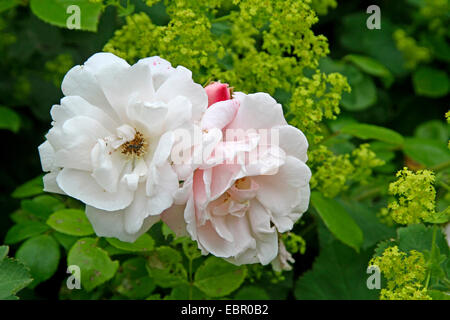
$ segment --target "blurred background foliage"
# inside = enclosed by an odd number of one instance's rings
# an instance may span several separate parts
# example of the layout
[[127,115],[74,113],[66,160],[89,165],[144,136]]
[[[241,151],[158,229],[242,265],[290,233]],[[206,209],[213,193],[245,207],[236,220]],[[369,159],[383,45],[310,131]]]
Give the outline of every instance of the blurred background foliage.
[[[450,9],[448,0],[347,1],[323,0],[301,1],[227,1],[57,0],[0,0],[0,131],[2,144],[0,209],[0,235],[15,259],[7,258],[7,247],[0,247],[0,283],[3,271],[16,267],[17,283],[8,293],[18,295],[21,299],[178,298],[234,298],[309,299],[444,298],[449,289],[449,270],[448,247],[440,227],[448,221],[450,153],[447,147],[450,133],[444,114],[449,110]],[[109,239],[87,237],[93,233],[82,212],[82,206],[75,200],[53,195],[42,195],[41,170],[37,149],[50,125],[50,109],[62,96],[60,84],[66,72],[98,51],[111,51],[132,63],[146,56],[159,55],[176,65],[181,64],[192,70],[196,81],[205,85],[210,80],[228,81],[238,92],[267,91],[282,103],[288,120],[305,132],[310,141],[309,164],[313,172],[311,209],[283,240],[296,260],[293,270],[281,274],[260,266],[234,267],[218,259],[199,257],[194,245],[187,239],[176,239],[164,225],[157,225],[138,243],[128,247]],[[86,290],[66,290],[66,262],[80,262],[85,255],[93,259],[82,279]],[[385,266],[383,282],[388,291],[368,290],[366,269],[369,262]],[[67,15],[59,9],[69,3],[79,4],[85,17],[81,21],[83,31],[64,28]],[[367,8],[371,3],[381,7],[381,30],[366,28]],[[211,270],[223,270],[224,283],[211,281]],[[433,190],[423,202],[416,202],[417,194]],[[78,216],[79,232],[69,222],[72,216]],[[423,265],[423,270],[412,273],[408,265]],[[57,218],[69,221],[62,226],[51,222]],[[405,268],[401,270],[388,269],[396,262]],[[404,167],[409,168],[396,178],[395,173]],[[36,252],[42,254],[44,262],[33,256]],[[398,199],[406,196],[413,205]],[[95,273],[101,264],[102,275]],[[270,282],[271,290],[264,290]]]

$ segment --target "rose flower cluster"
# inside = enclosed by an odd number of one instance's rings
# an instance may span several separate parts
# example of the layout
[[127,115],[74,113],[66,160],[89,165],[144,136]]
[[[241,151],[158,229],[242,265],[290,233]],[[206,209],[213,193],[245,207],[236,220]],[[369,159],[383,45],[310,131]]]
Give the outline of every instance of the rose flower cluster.
[[62,82],[63,99],[51,108],[52,126],[39,150],[43,170],[48,173],[43,177],[45,190],[70,196],[86,203],[86,214],[98,236],[114,237],[127,242],[133,242],[159,220],[163,221],[178,235],[187,235],[197,242],[203,254],[210,253],[238,265],[255,263],[268,264],[272,262],[283,265],[290,258],[278,234],[291,230],[294,224],[308,208],[310,194],[309,183],[311,173],[306,164],[308,143],[304,133],[286,122],[281,105],[266,93],[247,94],[230,90],[227,84],[213,82],[204,88],[192,80],[192,73],[182,66],[172,67],[170,63],[158,57],[145,58],[131,66],[124,60],[110,53],[97,53],[88,59],[84,65],[72,67]]

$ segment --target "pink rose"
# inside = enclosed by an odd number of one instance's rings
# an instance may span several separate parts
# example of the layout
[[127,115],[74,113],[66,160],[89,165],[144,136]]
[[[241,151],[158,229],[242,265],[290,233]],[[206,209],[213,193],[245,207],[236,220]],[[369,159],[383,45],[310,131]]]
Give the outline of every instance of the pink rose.
[[[311,173],[306,164],[308,143],[303,133],[299,130],[287,124],[281,106],[269,94],[261,93],[247,95],[239,92],[233,95],[233,99],[220,101],[210,106],[204,114],[200,124],[205,133],[212,129],[222,129],[223,136],[206,162],[195,170],[193,176],[184,182],[184,188],[188,193],[186,207],[178,206],[164,213],[161,218],[175,230],[186,230],[205,255],[209,253],[237,264],[261,263],[265,265],[277,258],[279,251],[278,234],[291,230],[294,224],[308,208],[310,194],[309,183]],[[184,221],[180,223],[181,211],[184,210]],[[216,96],[216,92],[210,90],[207,95]]]

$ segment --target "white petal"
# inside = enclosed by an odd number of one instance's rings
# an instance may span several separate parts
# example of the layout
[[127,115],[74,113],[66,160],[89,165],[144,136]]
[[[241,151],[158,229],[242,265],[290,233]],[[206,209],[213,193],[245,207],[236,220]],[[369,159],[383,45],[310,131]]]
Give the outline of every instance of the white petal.
[[159,104],[149,103],[139,101],[135,101],[130,103],[127,109],[127,115],[130,120],[135,123],[138,123],[140,127],[143,127],[148,135],[154,136],[155,135],[159,135],[162,130],[166,117],[168,110],[167,106],[163,104]]
[[159,217],[149,217],[145,219],[140,229],[135,233],[130,234],[125,229],[124,218],[126,214],[125,210],[115,211],[108,211],[100,210],[90,206],[86,206],[86,214],[94,229],[97,235],[101,237],[113,237],[126,242],[133,242],[149,229],[155,223],[159,220]]
[[45,174],[43,178],[44,192],[49,192],[61,194],[65,195],[64,191],[59,187],[56,181],[56,178],[59,173],[59,170]]
[[239,102],[236,98],[231,100],[221,101],[214,104],[209,107],[205,112],[202,118],[201,125],[203,129],[207,129],[216,128],[222,129],[230,123],[234,118],[239,107]]
[[53,132],[57,135],[60,133],[60,138],[65,142],[63,149],[56,150],[55,157],[55,165],[59,167],[63,167],[89,171],[92,170],[91,156],[91,152],[98,140],[110,135],[111,133],[107,130],[97,121],[91,118],[83,116],[77,116],[66,121],[62,127],[62,131],[57,131],[56,127],[52,128],[47,136],[50,142],[54,139]]
[[234,96],[240,101],[240,106],[235,118],[228,126],[229,129],[269,129],[275,126],[287,124],[283,114],[282,106],[275,101],[269,94],[263,93],[258,93],[247,95],[240,93],[235,93]]
[[184,219],[184,215],[185,205],[173,205],[173,206],[164,211],[161,215],[161,220],[168,225],[171,230],[179,237],[187,236],[188,234],[186,230],[186,223]]
[[46,172],[50,171],[55,168],[54,163],[55,152],[53,148],[49,142],[45,140],[45,142],[41,144],[38,148],[39,153],[41,162],[42,169],[45,173]]
[[64,168],[57,176],[57,182],[60,188],[67,194],[89,205],[102,210],[113,211],[124,209],[133,201],[134,193],[128,189],[126,183],[123,182],[119,183],[118,191],[114,193],[107,192],[105,189],[101,188],[91,175],[87,172],[73,169]]
[[63,80],[61,87],[62,91],[65,96],[80,96],[91,104],[101,109],[113,119],[118,121],[118,116],[107,100],[93,72],[83,66],[78,65],[72,68],[66,75]]
[[200,120],[203,113],[206,110],[208,102],[208,98],[206,92],[202,86],[193,81],[191,72],[184,67],[178,66],[175,71],[170,76],[159,88],[156,92],[156,99],[167,103],[175,97],[178,96],[183,96],[189,99],[192,105],[192,114],[193,120]]
[[183,96],[177,96],[169,102],[167,106],[168,110],[166,121],[165,130],[170,131],[168,130],[173,130],[180,127],[184,124],[190,121],[192,117],[192,104],[189,99]]
[[126,61],[111,54],[104,54],[98,58],[96,54],[85,63],[86,67],[95,69],[95,75],[107,99],[116,112],[122,119],[126,119],[126,109],[131,99],[135,99],[143,101],[151,101],[154,95],[154,91],[150,67],[145,63],[137,63],[130,67]]
[[308,160],[307,156],[308,142],[303,132],[296,128],[289,125],[272,128],[279,131],[279,147],[284,150],[286,154],[291,155],[305,162]]
[[152,74],[154,88],[156,90],[160,87],[162,83],[166,81],[169,76],[175,71],[175,67],[174,69],[169,62],[157,56],[152,57],[144,58],[138,61],[138,63],[144,63],[150,66]]
[[256,249],[258,258],[261,264],[266,265],[270,263],[274,259],[275,259],[278,253],[278,243],[277,230],[270,226],[270,216],[266,209],[262,207],[258,201],[254,200],[251,204],[249,212],[248,212],[253,234],[256,239]]
[[63,125],[65,121],[76,116],[85,116],[93,119],[97,121],[104,127],[109,131],[113,132],[117,125],[116,121],[111,118],[108,114],[101,109],[91,104],[80,96],[69,96],[61,99],[61,105],[54,105],[51,110],[52,119],[58,124]]
[[96,144],[92,150],[91,155],[93,169],[92,176],[99,185],[108,192],[112,193],[117,192],[119,180],[126,162],[123,156],[118,152],[107,147],[104,140],[98,140],[97,144]]

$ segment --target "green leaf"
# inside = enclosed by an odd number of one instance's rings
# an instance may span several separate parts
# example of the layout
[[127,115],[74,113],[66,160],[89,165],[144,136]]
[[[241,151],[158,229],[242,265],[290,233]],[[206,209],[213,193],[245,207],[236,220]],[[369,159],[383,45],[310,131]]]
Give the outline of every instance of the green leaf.
[[64,208],[64,204],[58,200],[50,196],[45,195],[35,197],[31,200],[26,199],[21,201],[21,207],[26,211],[40,218],[45,221],[55,211],[59,209]]
[[439,120],[430,120],[419,125],[415,130],[415,137],[425,139],[435,140],[447,144],[449,139],[449,125]]
[[119,262],[111,260],[107,253],[96,245],[98,239],[90,238],[82,238],[76,242],[69,252],[68,257],[68,265],[76,265],[80,267],[81,273],[81,285],[85,290],[90,291],[96,287],[113,278],[119,266]]
[[303,300],[370,300],[378,298],[378,290],[368,290],[366,283],[369,274],[367,274],[367,266],[371,257],[368,251],[364,251],[358,254],[353,250],[336,241],[333,241],[322,249],[319,255],[313,265],[312,269],[303,274],[296,283],[295,290],[295,298]]
[[0,12],[2,12],[10,9],[18,5],[19,4],[19,0],[0,0]]
[[[9,108],[3,107],[0,106],[0,129],[6,129],[16,133],[19,131],[21,120],[18,114],[14,111]],[[0,10],[1,12],[1,8],[0,6]],[[1,2],[0,5],[1,7]]]
[[362,81],[359,82],[351,86],[352,91],[350,93],[346,92],[342,94],[341,104],[346,110],[351,111],[361,111],[366,109],[376,103],[377,99],[377,94],[376,87],[372,79],[364,74]]
[[348,203],[341,201],[341,203],[346,210],[351,216],[361,229],[364,235],[364,241],[362,245],[362,249],[367,249],[379,242],[386,239],[392,238],[396,237],[395,228],[389,227],[381,223],[376,216],[376,212],[372,208],[367,205],[362,204],[354,201]]
[[30,287],[34,288],[38,284],[49,279],[56,271],[59,263],[60,253],[57,242],[49,235],[41,235],[29,239],[21,245],[16,254],[16,258],[24,263],[28,267],[34,280]]
[[4,241],[7,244],[14,244],[22,241],[26,239],[31,237],[36,236],[50,229],[44,223],[30,221],[30,222],[16,224],[10,229],[9,229]]
[[[411,250],[423,251],[430,250],[432,245],[433,231],[433,227],[427,227],[422,224],[417,224],[415,225],[411,225],[407,227],[400,228],[397,230],[398,238],[399,249],[403,251],[407,252]],[[449,248],[446,240],[443,234],[440,229],[437,231],[436,244],[440,249],[444,253],[449,254]]]
[[4,245],[0,246],[0,261],[2,261],[7,255],[9,251],[9,247]]
[[354,54],[349,54],[342,59],[352,62],[363,71],[370,75],[383,78],[392,78],[391,72],[382,64],[378,61],[371,57]]
[[0,246],[0,300],[18,299],[14,295],[20,290],[24,288],[31,283],[33,279],[30,276],[29,270],[20,262],[16,260],[6,257],[8,250],[8,246]]
[[169,300],[205,300],[206,298],[205,294],[197,288],[195,286],[188,284],[183,284],[174,288],[173,288],[170,294],[166,299]]
[[124,242],[119,240],[115,238],[106,238],[109,244],[119,249],[130,252],[142,252],[149,251],[153,250],[154,246],[154,241],[151,237],[151,236],[145,233],[139,237],[134,243]]
[[436,98],[444,96],[448,93],[449,89],[449,80],[447,75],[445,71],[440,70],[428,67],[422,66],[417,69],[412,76],[414,89],[417,95],[425,96],[427,97]]
[[222,297],[227,295],[240,287],[246,277],[247,269],[243,266],[237,266],[227,262],[225,260],[211,256],[207,259],[204,262],[196,271],[194,285],[210,297]]
[[318,192],[312,192],[311,197],[311,202],[324,222],[327,227],[335,237],[344,243],[358,251],[364,241],[362,231],[345,209],[335,200],[326,198]]
[[113,285],[118,293],[131,299],[142,299],[150,295],[155,288],[155,285],[153,279],[149,277],[146,267],[146,262],[145,258],[139,257],[135,257],[124,262],[119,269],[113,281]]
[[54,213],[48,218],[47,223],[50,226],[55,230],[62,233],[74,236],[86,236],[95,233],[89,221],[86,216],[84,211],[75,209],[64,209]]
[[63,233],[57,232],[56,231],[52,234],[54,237],[61,245],[66,251],[69,251],[75,243],[79,238],[77,237],[68,235]]
[[175,287],[182,284],[187,283],[187,273],[182,263],[182,256],[178,251],[166,246],[161,246],[151,253],[148,258],[147,271],[154,280],[156,284],[164,288]]
[[450,152],[445,144],[437,142],[439,141],[417,138],[406,138],[404,146],[404,153],[411,158],[417,162],[428,167],[436,166],[442,163],[450,161]]
[[14,198],[25,198],[40,194],[44,192],[43,189],[43,185],[42,176],[39,176],[27,182],[20,186],[15,189],[11,196]]
[[238,291],[234,297],[235,300],[270,300],[269,296],[265,290],[259,287],[255,286],[246,286],[244,287]]
[[97,31],[97,26],[99,21],[99,17],[103,6],[102,3],[95,3],[88,0],[78,0],[75,2],[72,0],[30,0],[30,6],[33,13],[42,20],[53,25],[60,27],[67,28],[68,19],[75,13],[73,12],[67,13],[67,8],[72,5],[78,6],[80,10],[80,24],[81,30],[93,31]]
[[404,142],[404,138],[398,133],[390,129],[374,125],[366,124],[354,123],[356,124],[350,124],[342,128],[341,127],[341,132],[357,137],[361,139],[372,139],[394,144],[398,145],[402,145]]

